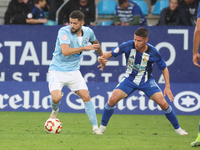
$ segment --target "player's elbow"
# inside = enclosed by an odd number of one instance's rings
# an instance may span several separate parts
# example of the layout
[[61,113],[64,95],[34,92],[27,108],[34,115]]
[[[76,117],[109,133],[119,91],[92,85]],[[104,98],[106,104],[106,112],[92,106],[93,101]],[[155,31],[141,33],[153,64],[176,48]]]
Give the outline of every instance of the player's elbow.
[[199,36],[200,34],[200,28],[198,29],[197,27],[195,34]]
[[165,73],[169,73],[168,68],[166,67],[162,70],[163,74]]
[[200,27],[197,25],[195,29],[195,34],[200,35]]
[[71,51],[67,45],[61,45],[61,50],[63,55],[66,56],[71,55]]
[[61,53],[65,56],[71,55],[67,52],[63,52]]

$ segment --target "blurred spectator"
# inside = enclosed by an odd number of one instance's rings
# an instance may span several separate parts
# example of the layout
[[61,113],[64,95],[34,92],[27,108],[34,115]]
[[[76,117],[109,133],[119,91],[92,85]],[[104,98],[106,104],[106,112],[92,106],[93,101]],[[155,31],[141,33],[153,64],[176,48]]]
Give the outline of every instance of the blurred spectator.
[[155,2],[156,4],[157,0],[151,0],[151,12],[152,14],[155,6]]
[[64,2],[64,0],[49,0],[49,15],[48,19],[51,20],[55,20],[56,17],[56,13],[58,9]]
[[46,20],[44,12],[42,8],[44,8],[46,4],[46,0],[34,0],[34,6],[32,10],[31,9],[30,13],[28,13],[26,21],[27,24],[42,24],[47,23],[47,18]]
[[9,4],[6,13],[5,11],[4,22],[5,20],[4,24],[26,24],[27,13],[33,8],[33,4],[32,0],[11,0]]
[[42,8],[44,12],[45,16],[45,18],[48,18],[49,17],[50,5],[51,4],[49,4],[51,0],[46,0],[46,4],[45,7]]
[[94,1],[95,0],[68,0],[70,1],[66,3],[61,9],[59,13],[58,20],[58,24],[63,24],[68,25],[69,21],[69,15],[72,11],[77,10],[79,10],[83,12],[85,16],[84,24],[85,26],[90,25],[92,25],[96,20],[96,7]]
[[180,1],[180,5],[181,15],[182,19],[186,18],[189,23],[189,25],[195,26],[196,24],[196,19],[197,21],[196,15],[197,17],[198,8],[199,0],[182,0]]
[[145,25],[147,24],[146,19],[143,14],[140,8],[136,3],[126,0],[118,0],[118,5],[116,5],[114,17],[113,19],[114,25],[120,25],[124,26],[133,25]]
[[161,12],[160,18],[159,21],[159,25],[165,26],[163,25],[170,26],[175,26],[179,25],[180,19],[180,12],[178,8],[179,2],[178,0],[169,0],[169,7],[164,8]]
[[49,12],[50,8],[50,1],[53,1],[51,0],[46,0],[46,3],[44,7],[43,8],[44,13],[45,12]]

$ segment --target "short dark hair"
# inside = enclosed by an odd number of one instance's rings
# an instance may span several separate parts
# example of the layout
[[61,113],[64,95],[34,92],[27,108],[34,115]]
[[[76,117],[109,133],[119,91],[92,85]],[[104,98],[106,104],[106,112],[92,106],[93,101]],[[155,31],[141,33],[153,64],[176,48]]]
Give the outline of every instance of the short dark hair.
[[148,38],[149,32],[146,28],[141,27],[137,29],[134,33],[134,35],[139,36],[144,38]]
[[125,2],[129,0],[118,0],[118,4],[121,5]]
[[70,18],[77,19],[80,21],[83,21],[85,16],[84,13],[79,10],[75,10],[71,12],[69,16]]

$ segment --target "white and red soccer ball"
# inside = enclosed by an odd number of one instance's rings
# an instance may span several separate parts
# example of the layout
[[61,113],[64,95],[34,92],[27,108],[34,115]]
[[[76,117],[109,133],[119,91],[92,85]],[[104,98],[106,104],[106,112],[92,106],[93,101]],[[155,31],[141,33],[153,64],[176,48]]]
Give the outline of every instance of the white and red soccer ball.
[[47,133],[55,134],[59,134],[60,133],[62,129],[62,125],[61,121],[57,118],[49,118],[45,123],[44,127]]

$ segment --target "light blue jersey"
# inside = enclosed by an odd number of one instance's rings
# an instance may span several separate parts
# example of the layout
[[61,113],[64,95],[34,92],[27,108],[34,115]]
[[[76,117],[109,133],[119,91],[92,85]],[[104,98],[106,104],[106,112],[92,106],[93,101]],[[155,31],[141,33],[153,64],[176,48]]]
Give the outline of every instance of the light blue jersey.
[[66,27],[62,27],[58,32],[58,34],[56,43],[55,50],[53,54],[53,58],[50,65],[49,70],[52,70],[64,72],[76,71],[80,69],[80,61],[82,56],[82,52],[77,54],[65,56],[62,54],[61,47],[62,44],[69,44],[69,47],[73,48],[84,47],[82,46],[87,46],[89,42],[94,42],[96,39],[93,30],[88,27],[82,26],[83,35],[82,38],[82,45],[80,45],[79,40],[77,35],[71,32],[71,27],[69,26],[64,26]]

